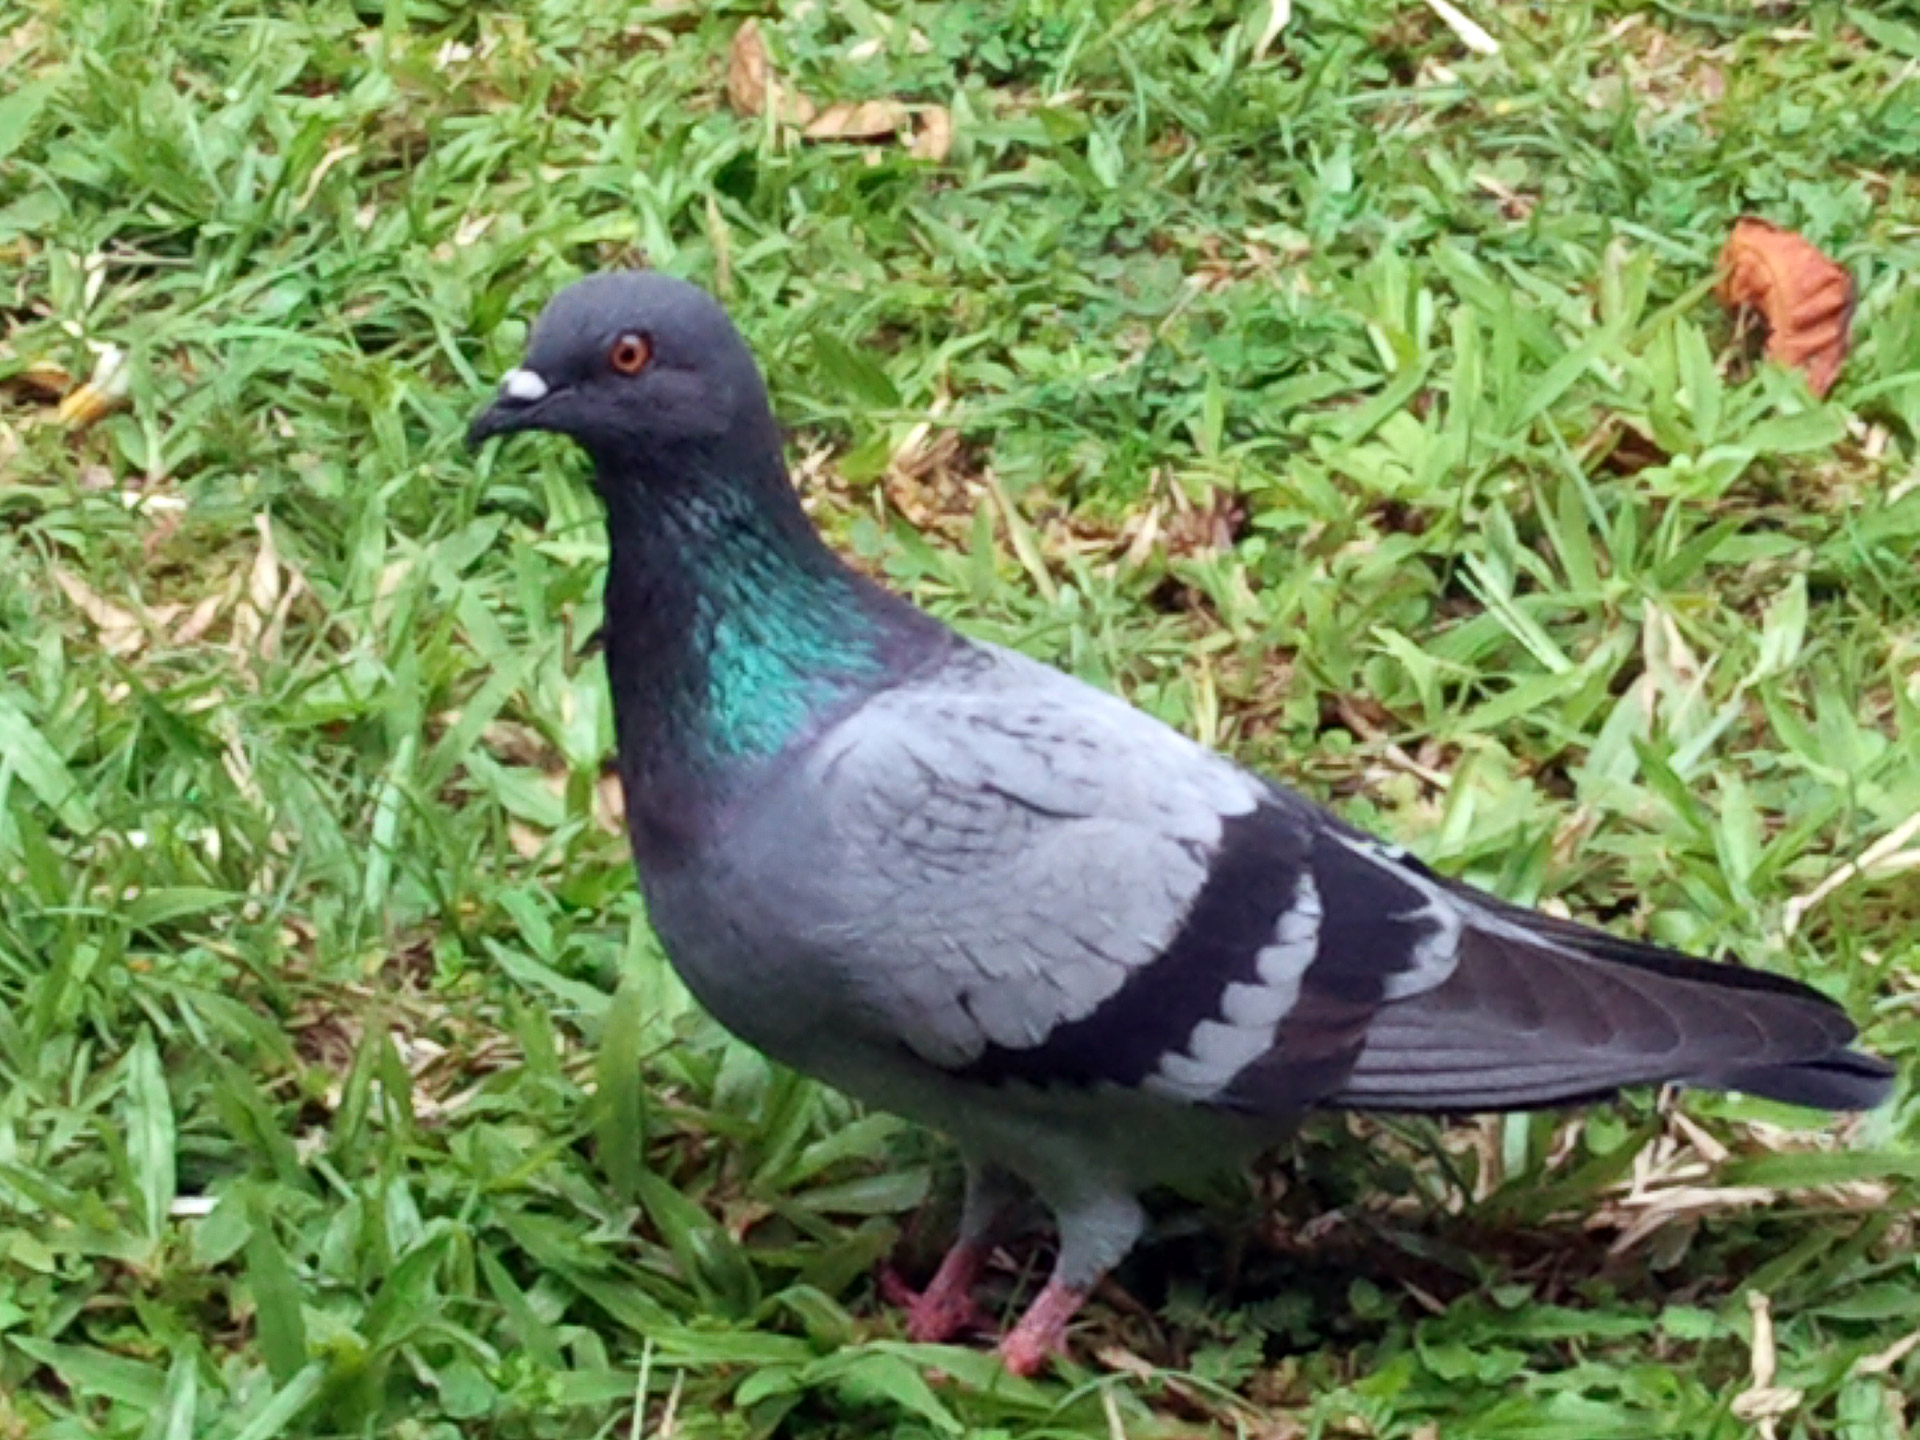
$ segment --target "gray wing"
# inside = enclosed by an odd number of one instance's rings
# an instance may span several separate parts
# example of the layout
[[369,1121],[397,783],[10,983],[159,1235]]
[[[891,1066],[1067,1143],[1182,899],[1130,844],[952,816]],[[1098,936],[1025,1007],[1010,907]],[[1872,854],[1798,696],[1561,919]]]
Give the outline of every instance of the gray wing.
[[[1320,949],[1323,909],[1313,870],[1318,811],[1118,700],[1013,653],[980,646],[940,674],[879,695],[827,736],[810,761],[811,792],[825,807],[843,869],[834,879],[837,919],[807,936],[809,950],[838,957],[847,982],[886,1032],[931,1064],[986,1080],[1128,1084],[1199,1102],[1225,1096],[1236,1077],[1270,1053]],[[1421,985],[1444,979],[1445,948],[1417,944],[1432,926],[1412,919],[1397,957]]]
[[799,791],[822,809],[837,866],[832,913],[804,939],[814,954],[828,956],[878,1031],[939,1068],[985,1081],[1122,1085],[1245,1112],[1287,1112],[1318,1104],[1405,1109],[1509,1108],[1586,1098],[1632,1084],[1680,1079],[1846,1108],[1885,1089],[1880,1063],[1844,1049],[1854,1030],[1835,1006],[1794,981],[1679,956],[1513,907],[1444,878],[1108,695],[1010,652],[978,646],[930,676],[881,693],[823,737]]

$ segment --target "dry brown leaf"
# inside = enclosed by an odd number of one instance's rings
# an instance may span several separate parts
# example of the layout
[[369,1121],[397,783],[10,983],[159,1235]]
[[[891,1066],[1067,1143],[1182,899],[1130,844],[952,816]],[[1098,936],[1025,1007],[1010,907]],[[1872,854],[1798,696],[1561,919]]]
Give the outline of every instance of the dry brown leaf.
[[231,621],[231,646],[244,664],[256,659],[273,660],[277,655],[285,625],[293,604],[307,590],[302,573],[279,556],[269,518],[264,514],[255,517],[261,543],[245,574],[243,588],[228,587],[238,598]]
[[1755,1426],[1763,1440],[1775,1440],[1778,1420],[1797,1408],[1804,1397],[1800,1390],[1775,1384],[1776,1354],[1773,1323],[1769,1297],[1759,1292],[1748,1292],[1752,1328],[1750,1366],[1751,1386],[1734,1399],[1731,1408],[1737,1417]]
[[737,29],[730,46],[727,79],[727,91],[730,104],[737,114],[748,117],[757,116],[764,112],[771,73],[771,66],[758,21],[750,18]]
[[873,140],[884,139],[912,126],[912,113],[907,106],[889,99],[861,102],[833,102],[804,126],[804,137],[815,140]]
[[288,572],[288,583],[268,621],[260,640],[258,652],[262,658],[269,660],[276,659],[283,640],[286,624],[293,605],[305,590],[304,577],[297,571],[290,568]]
[[106,345],[98,348],[95,369],[89,379],[66,394],[55,411],[58,421],[73,430],[85,429],[125,402],[130,388],[130,376],[126,353],[116,346]]
[[1446,0],[1425,0],[1428,6],[1456,36],[1467,49],[1482,56],[1495,56],[1501,48],[1483,27]]
[[1265,59],[1267,53],[1283,29],[1290,23],[1292,16],[1291,0],[1269,0],[1268,13],[1252,52],[1252,58],[1256,63]]
[[713,193],[709,191],[705,203],[705,217],[709,240],[715,253],[715,291],[723,300],[729,296],[731,289],[731,248],[729,232]]
[[100,633],[101,642],[109,654],[124,655],[140,648],[143,642],[143,625],[135,614],[104,599],[64,567],[55,566],[52,571],[56,583],[70,601]]
[[838,101],[822,106],[801,91],[786,84],[774,69],[759,22],[750,18],[736,30],[729,51],[726,91],[734,112],[749,118],[772,113],[781,123],[798,128],[805,139],[819,141],[877,141],[899,136],[921,158],[943,161],[952,146],[952,116],[942,106],[914,107],[896,100]]
[[34,361],[11,377],[8,383],[29,390],[44,399],[57,401],[74,387],[74,378],[65,368],[51,361]]
[[1920,811],[1862,850],[1856,857],[1846,860],[1806,893],[1790,898],[1785,907],[1782,919],[1782,934],[1791,937],[1808,912],[1837,890],[1859,876],[1876,878],[1920,868],[1920,848],[1906,848],[1920,833]]
[[1834,383],[1846,354],[1854,294],[1851,275],[1800,235],[1751,216],[1738,220],[1720,258],[1724,274],[1718,292],[1723,302],[1733,308],[1752,308],[1760,313],[1768,327],[1767,355],[1779,363],[1801,369],[1813,393],[1824,398]]
[[953,139],[953,126],[951,114],[944,106],[930,106],[920,110],[918,128],[911,145],[914,157],[940,163],[946,160],[951,151]]
[[213,626],[229,596],[216,592],[201,599],[173,634],[172,641],[176,646],[185,646],[194,644],[201,640]]
[[15,25],[11,30],[0,34],[0,74],[11,70],[15,63],[46,43],[46,27],[40,20],[34,19]]
[[736,113],[746,117],[757,117],[771,109],[778,119],[787,124],[804,126],[814,119],[817,108],[804,94],[786,87],[773,68],[758,21],[750,18],[739,27],[730,46],[727,81],[729,102]]
[[229,717],[225,725],[224,745],[222,757],[223,768],[239,793],[252,804],[264,808],[265,797],[254,777],[254,773],[236,723]]
[[1855,1363],[1852,1373],[1859,1376],[1874,1375],[1887,1375],[1908,1355],[1920,1348],[1920,1331],[1915,1331],[1883,1350],[1869,1357],[1864,1357]]
[[262,546],[249,566],[240,601],[232,618],[231,647],[243,664],[256,653],[265,623],[279,597],[279,574],[273,546],[270,524],[264,515],[255,518],[262,537]]
[[626,830],[626,812],[623,786],[617,773],[610,772],[599,776],[593,794],[592,809],[595,822],[600,828],[613,835],[624,835]]

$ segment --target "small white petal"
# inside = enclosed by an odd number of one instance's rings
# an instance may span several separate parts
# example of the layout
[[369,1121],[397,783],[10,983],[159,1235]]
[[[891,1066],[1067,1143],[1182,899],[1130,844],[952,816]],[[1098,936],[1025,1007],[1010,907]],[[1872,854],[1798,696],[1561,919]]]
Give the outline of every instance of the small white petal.
[[523,368],[517,368],[510,371],[503,377],[500,388],[503,395],[513,400],[530,403],[546,398],[550,387],[543,377],[536,372]]

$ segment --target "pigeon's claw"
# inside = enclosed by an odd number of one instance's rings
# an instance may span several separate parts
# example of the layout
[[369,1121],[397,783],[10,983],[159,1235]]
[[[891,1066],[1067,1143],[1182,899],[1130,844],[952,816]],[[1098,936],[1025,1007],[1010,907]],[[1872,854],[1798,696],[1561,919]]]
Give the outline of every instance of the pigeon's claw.
[[1030,1377],[1040,1372],[1058,1355],[1064,1352],[1067,1326],[1086,1300],[1088,1292],[1067,1286],[1056,1280],[1049,1282],[998,1347],[1002,1362],[1008,1372],[1019,1377]]
[[972,1291],[987,1258],[988,1247],[982,1243],[963,1240],[953,1245],[927,1287],[916,1294],[890,1266],[880,1273],[882,1298],[905,1311],[905,1326],[909,1338],[919,1343],[944,1343],[967,1333],[992,1329],[991,1322],[973,1299]]

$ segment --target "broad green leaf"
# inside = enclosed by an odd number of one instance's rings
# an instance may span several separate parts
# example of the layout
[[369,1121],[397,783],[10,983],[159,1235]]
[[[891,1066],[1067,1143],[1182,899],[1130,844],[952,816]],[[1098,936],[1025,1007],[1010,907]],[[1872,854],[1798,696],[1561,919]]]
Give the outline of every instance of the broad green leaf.
[[1787,673],[1798,659],[1805,643],[1809,612],[1806,577],[1796,573],[1770,603],[1763,617],[1759,661],[1748,677],[1748,684],[1763,677]]
[[506,1269],[493,1247],[483,1245],[477,1248],[477,1262],[488,1289],[501,1306],[521,1343],[539,1365],[556,1370],[564,1366],[553,1327],[540,1317],[525,1291]]
[[240,899],[233,892],[200,886],[175,886],[142,891],[123,909],[126,922],[132,928],[141,929],[168,924],[180,920],[223,911]]
[[166,1374],[154,1366],[87,1345],[54,1343],[29,1336],[11,1335],[4,1341],[55,1373],[66,1386],[79,1395],[123,1403],[145,1413],[165,1403],[167,1388]]
[[255,1304],[257,1339],[264,1359],[277,1384],[290,1383],[309,1361],[309,1351],[301,1288],[271,1227],[264,1217],[256,1216],[245,1250],[247,1282]]
[[195,1353],[186,1351],[176,1355],[167,1378],[167,1391],[163,1408],[155,1414],[149,1433],[156,1440],[194,1440],[199,1404],[199,1360]]
[[1742,440],[1742,447],[1754,455],[1790,455],[1826,451],[1846,437],[1845,412],[1830,406],[1823,406],[1792,415],[1763,420],[1747,430]]
[[316,1361],[282,1384],[244,1427],[234,1435],[233,1440],[275,1440],[279,1437],[294,1434],[293,1424],[320,1394],[327,1381],[327,1368],[323,1363]]
[[823,1379],[830,1377],[835,1388],[855,1401],[865,1403],[883,1400],[932,1424],[943,1434],[960,1434],[966,1428],[934,1392],[919,1369],[900,1356],[873,1352],[845,1354],[818,1363],[817,1371]]
[[98,820],[84,792],[56,750],[11,699],[0,694],[0,774],[12,774],[25,784],[68,828],[80,834],[90,834],[98,828]]
[[63,77],[50,76],[15,84],[9,88],[11,93],[0,96],[0,162],[4,162],[26,142],[49,101],[59,92],[64,82]]
[[624,1201],[632,1202],[638,1199],[640,1176],[644,1168],[647,1133],[646,1098],[642,1045],[647,1022],[645,1003],[650,984],[630,967],[605,1010],[596,1062],[597,1082],[597,1153],[611,1185]]
[[173,1107],[160,1057],[150,1030],[142,1031],[129,1057],[125,1114],[128,1158],[136,1186],[144,1230],[149,1238],[160,1239],[167,1227],[176,1190],[176,1125]]

